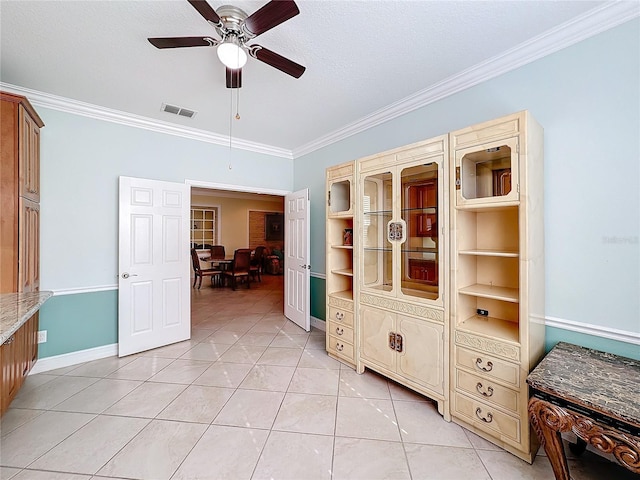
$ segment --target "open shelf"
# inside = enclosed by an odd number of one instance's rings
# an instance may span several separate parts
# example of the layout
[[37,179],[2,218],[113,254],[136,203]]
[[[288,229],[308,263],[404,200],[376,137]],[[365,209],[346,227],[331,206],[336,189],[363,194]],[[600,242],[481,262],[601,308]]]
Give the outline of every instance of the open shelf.
[[333,292],[329,293],[329,296],[340,299],[344,300],[353,301],[353,291],[351,290],[347,290],[343,291]]
[[477,315],[473,315],[457,325],[457,329],[466,331],[478,335],[497,338],[510,342],[519,343],[519,327],[518,323],[504,320],[492,317],[488,317]]
[[475,284],[459,289],[458,293],[466,295],[491,299],[514,303],[518,303],[519,299],[519,289],[479,284]]
[[349,250],[353,250],[353,245],[331,245],[331,248]]
[[353,275],[353,269],[334,269],[336,270],[331,270],[331,273],[339,275],[348,276],[352,277]]

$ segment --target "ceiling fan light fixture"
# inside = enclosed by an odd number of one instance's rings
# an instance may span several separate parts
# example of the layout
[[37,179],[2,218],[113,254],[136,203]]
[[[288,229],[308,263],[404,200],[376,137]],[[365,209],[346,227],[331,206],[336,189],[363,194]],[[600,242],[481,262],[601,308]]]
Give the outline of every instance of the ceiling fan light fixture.
[[229,36],[226,40],[217,47],[217,54],[221,62],[229,69],[238,69],[243,67],[247,61],[247,55],[235,36]]

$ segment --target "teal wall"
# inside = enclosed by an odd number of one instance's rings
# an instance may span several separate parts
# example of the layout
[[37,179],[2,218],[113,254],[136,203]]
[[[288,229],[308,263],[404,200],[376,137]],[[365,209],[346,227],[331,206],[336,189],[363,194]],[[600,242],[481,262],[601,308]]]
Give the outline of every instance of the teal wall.
[[310,312],[311,316],[322,320],[326,320],[326,284],[325,279],[312,276],[310,280],[310,303],[311,301]]
[[39,359],[117,343],[118,339],[117,314],[118,300],[117,289],[106,291],[79,294],[54,296],[47,301],[40,310],[39,330],[47,330],[47,342],[39,345]]
[[[546,316],[625,332],[640,340],[640,21],[636,19],[514,70],[300,157],[294,161],[294,189],[309,187],[311,202],[311,262],[314,272],[325,273],[325,169],[330,166],[426,139],[477,123],[522,110],[529,110],[545,129],[545,218]],[[561,340],[579,342],[620,354],[637,352],[640,346],[548,327],[549,343]],[[315,291],[312,298],[322,298]],[[317,281],[313,288],[322,288]]]

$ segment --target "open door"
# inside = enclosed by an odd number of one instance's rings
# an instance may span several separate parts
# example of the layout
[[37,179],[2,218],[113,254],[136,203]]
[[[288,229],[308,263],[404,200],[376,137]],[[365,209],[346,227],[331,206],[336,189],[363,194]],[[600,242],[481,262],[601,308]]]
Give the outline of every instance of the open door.
[[309,210],[310,202],[308,189],[304,189],[285,196],[285,287],[284,312],[287,317],[306,331],[310,331],[310,269],[309,260],[310,256],[309,239]]
[[190,339],[190,278],[189,249],[190,185],[128,177],[120,177],[119,194],[119,243],[118,348],[120,357],[185,340]]

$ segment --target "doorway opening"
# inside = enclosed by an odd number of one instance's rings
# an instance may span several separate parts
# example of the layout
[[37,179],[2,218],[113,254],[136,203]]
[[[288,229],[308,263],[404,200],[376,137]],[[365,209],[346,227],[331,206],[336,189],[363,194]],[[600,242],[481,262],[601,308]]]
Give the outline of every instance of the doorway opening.
[[[230,185],[191,181],[187,180],[186,183],[191,185],[191,210],[199,217],[206,217],[206,220],[192,222],[191,248],[196,248],[202,258],[208,256],[210,244],[225,246],[225,257],[232,257],[235,249],[246,248],[253,250],[258,246],[265,246],[270,254],[283,257],[285,244],[284,237],[279,237],[268,229],[284,229],[282,220],[279,224],[273,222],[273,218],[284,218],[284,202],[286,191],[263,189]],[[263,281],[267,281],[270,289],[278,289],[278,282],[282,283],[282,272],[273,267],[271,261],[265,261],[261,277]],[[284,303],[284,288],[280,287],[280,303]],[[280,279],[268,278],[273,275],[280,275]],[[192,316],[195,307],[192,303]]]

